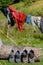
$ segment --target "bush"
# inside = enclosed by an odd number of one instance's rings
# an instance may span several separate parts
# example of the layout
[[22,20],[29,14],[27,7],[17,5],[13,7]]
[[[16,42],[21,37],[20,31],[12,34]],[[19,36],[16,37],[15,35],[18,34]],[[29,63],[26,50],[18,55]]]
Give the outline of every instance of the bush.
[[0,9],[2,7],[6,7],[10,5],[15,1],[12,0],[0,0]]
[[22,0],[25,4],[25,5],[29,5],[33,2],[30,0]]
[[14,0],[14,3],[16,3],[20,2],[20,0]]
[[19,0],[25,3],[25,5],[32,5],[30,4],[39,0]]

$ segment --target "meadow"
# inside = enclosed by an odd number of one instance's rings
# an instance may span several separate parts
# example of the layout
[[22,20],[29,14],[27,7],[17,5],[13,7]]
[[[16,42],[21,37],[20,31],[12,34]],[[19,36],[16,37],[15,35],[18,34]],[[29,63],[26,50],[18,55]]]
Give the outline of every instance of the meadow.
[[[4,22],[3,23],[3,28],[0,23],[0,37],[3,41],[5,44],[10,44],[12,41],[12,45],[13,44],[21,46],[25,45],[26,46],[27,45],[32,47],[41,48],[42,48],[42,54],[40,62],[34,63],[33,65],[43,65],[43,36],[41,32],[36,25],[37,32],[35,34],[33,31],[33,27],[32,26],[25,23],[24,26],[24,30],[21,32],[19,31],[17,25],[16,24],[12,27],[9,28],[9,35],[8,36],[9,38],[6,37],[7,29],[7,19],[6,18],[0,10],[0,21]],[[40,0],[36,1],[37,2],[30,4],[32,5],[27,5],[23,2],[18,3],[16,4],[11,5],[15,7],[13,8],[17,8],[16,9],[23,12],[27,15],[31,14],[37,16],[42,15],[43,17],[43,0]],[[21,65],[27,65],[24,63],[11,63],[6,60],[0,60],[0,65],[18,65],[16,64]],[[26,64],[29,65],[27,64],[31,65],[32,64],[28,63]],[[5,22],[5,26],[4,24]]]

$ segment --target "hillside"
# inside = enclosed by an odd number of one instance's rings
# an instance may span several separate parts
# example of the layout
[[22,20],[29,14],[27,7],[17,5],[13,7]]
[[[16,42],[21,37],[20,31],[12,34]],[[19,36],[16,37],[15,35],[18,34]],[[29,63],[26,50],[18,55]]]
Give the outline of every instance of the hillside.
[[[3,41],[5,44],[10,44],[11,42],[17,45],[20,45],[21,46],[21,45],[28,45],[28,46],[32,46],[32,47],[38,47],[43,49],[43,37],[42,34],[39,29],[37,28],[37,26],[36,26],[37,32],[35,33],[33,32],[33,29],[31,25],[28,25],[26,23],[24,25],[25,30],[21,32],[19,30],[17,30],[17,25],[15,24],[13,27],[9,29],[9,38],[6,37],[6,32],[7,32],[7,26],[6,26],[7,20],[6,17],[3,15],[3,13],[0,11],[0,19],[2,22],[5,23],[5,26],[3,27],[0,25],[0,37]],[[33,3],[29,6],[29,5],[25,5],[23,2],[17,3],[17,4],[13,4],[14,8],[16,8],[17,10],[24,12],[27,16],[28,14],[37,15],[39,16],[39,15],[43,15],[43,0],[41,0],[34,3]],[[4,60],[0,60],[0,65],[17,65],[16,63],[10,63],[7,60],[4,61]],[[33,65],[43,65],[43,54],[41,58],[41,62],[38,63],[34,63]],[[26,65],[26,64],[23,63],[18,63],[18,65]],[[30,63],[29,65],[31,65]],[[28,62],[27,65],[28,65]],[[32,33],[31,33],[32,32]],[[42,50],[43,51],[43,50]],[[43,53],[43,52],[42,52]]]

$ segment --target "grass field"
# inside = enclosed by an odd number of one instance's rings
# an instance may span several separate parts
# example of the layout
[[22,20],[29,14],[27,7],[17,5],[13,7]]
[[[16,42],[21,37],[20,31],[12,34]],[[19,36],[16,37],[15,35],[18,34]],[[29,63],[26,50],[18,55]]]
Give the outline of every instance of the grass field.
[[[23,45],[28,45],[29,46],[42,48],[42,55],[43,53],[43,38],[42,34],[38,28],[36,26],[37,32],[35,33],[34,34],[33,30],[32,26],[25,23],[24,25],[25,31],[24,29],[21,33],[18,29],[17,31],[17,25],[15,25],[11,28],[9,30],[9,38],[6,37],[7,26],[5,25],[3,28],[0,24],[0,37],[3,41],[5,44],[10,44],[12,42],[14,44],[22,46]],[[27,14],[38,15],[43,15],[43,0],[39,0],[41,1],[38,1],[34,3],[32,3],[29,7],[28,5],[26,6],[25,7],[23,2],[18,3],[13,5],[16,9],[21,11]],[[17,65],[17,63],[10,63],[6,60],[0,60],[0,65]],[[0,10],[0,20],[4,21],[3,22],[3,23],[7,23],[7,19],[6,18]],[[32,64],[34,65],[43,65],[43,54],[41,57],[41,61],[37,63]],[[24,63],[18,63],[18,65],[27,65]],[[29,65],[27,64],[32,65],[29,63],[26,64]]]

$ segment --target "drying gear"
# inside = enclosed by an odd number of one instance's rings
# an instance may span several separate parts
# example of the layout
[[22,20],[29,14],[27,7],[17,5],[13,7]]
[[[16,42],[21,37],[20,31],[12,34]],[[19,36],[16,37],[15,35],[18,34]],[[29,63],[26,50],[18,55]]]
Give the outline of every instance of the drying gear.
[[15,55],[15,61],[16,63],[21,62],[21,56],[19,51],[17,51]]
[[40,25],[40,29],[43,34],[43,16],[41,19]]
[[7,7],[7,13],[8,25],[14,26],[15,23],[13,17],[10,12],[10,11]]
[[21,61],[27,63],[28,61],[28,54],[27,50],[24,50],[21,56]]
[[8,60],[10,62],[14,62],[14,50],[11,50],[11,54],[10,52]]
[[34,58],[34,51],[32,50],[31,49],[28,55],[28,56],[30,59]]
[[8,21],[8,24],[11,24],[9,25],[14,26],[15,22],[11,14],[9,14],[10,21]]
[[3,7],[1,10],[6,17],[7,17],[7,12],[8,14],[7,7]]
[[29,24],[31,24],[31,16],[33,15],[27,15],[26,19],[26,23]]
[[23,13],[18,11],[14,8],[12,7],[14,6],[10,6],[8,7],[14,19],[15,19],[16,23],[17,24],[20,31],[24,30],[23,25],[24,24],[26,19],[26,15]]

